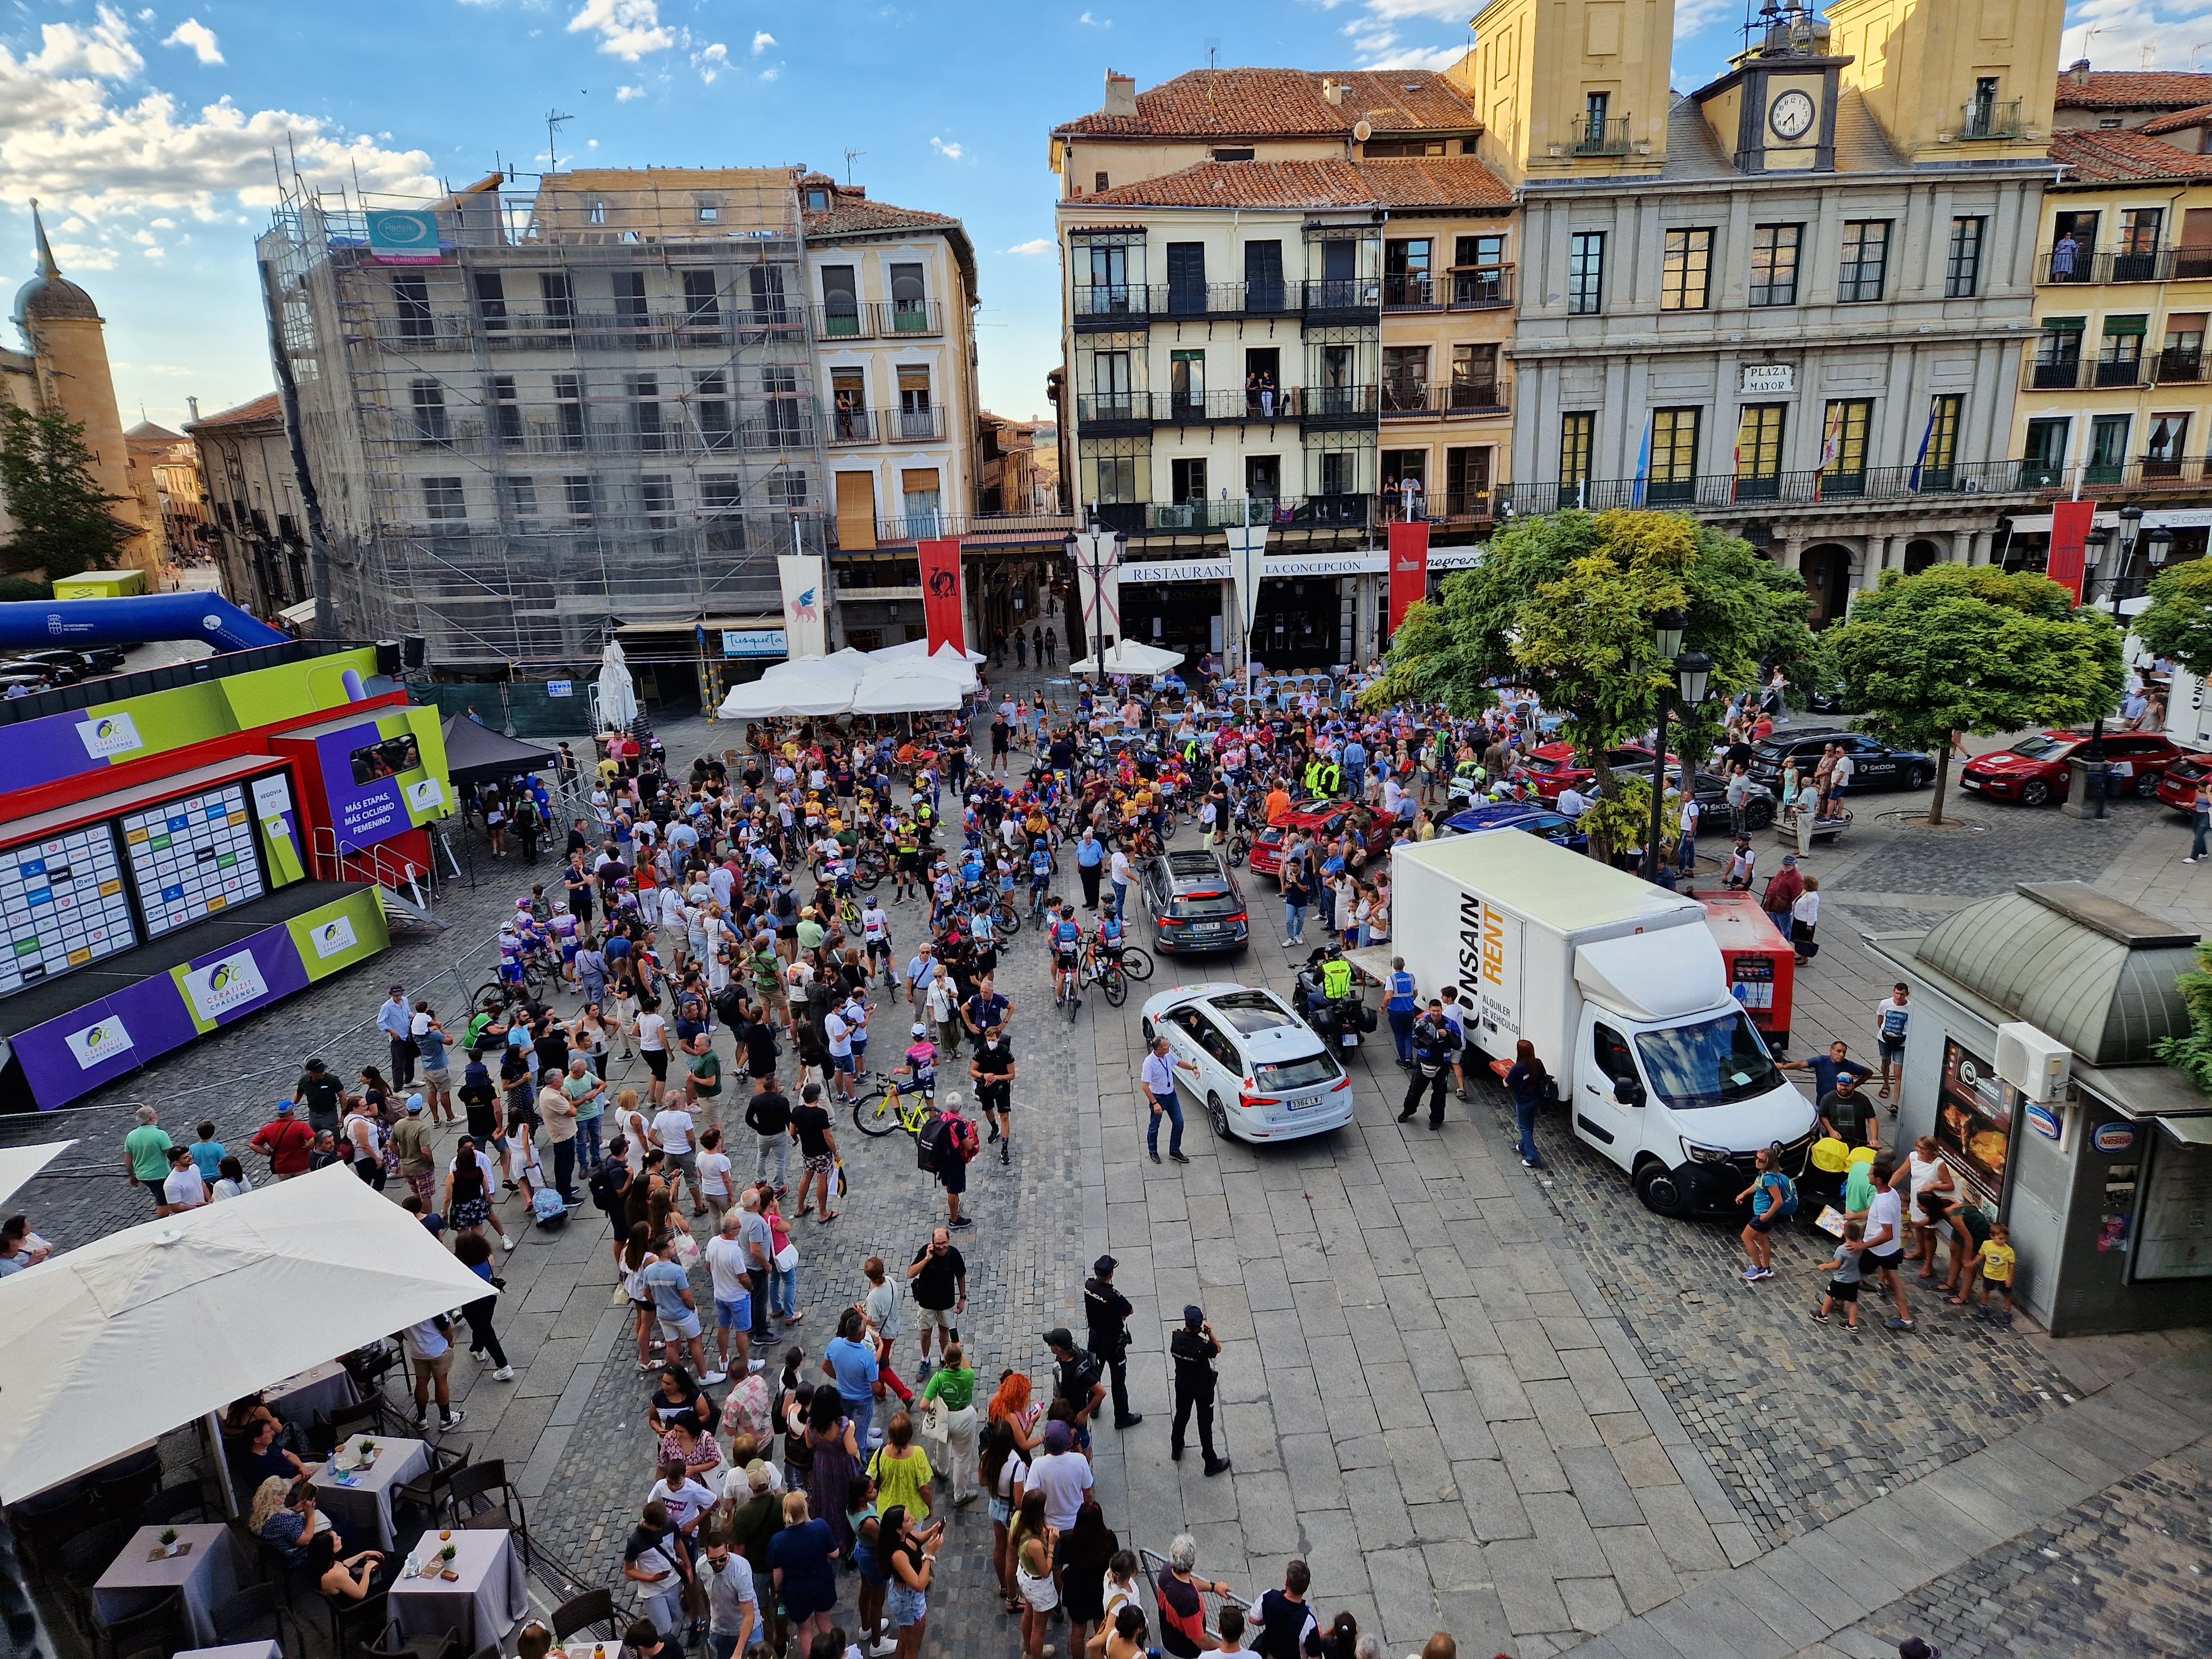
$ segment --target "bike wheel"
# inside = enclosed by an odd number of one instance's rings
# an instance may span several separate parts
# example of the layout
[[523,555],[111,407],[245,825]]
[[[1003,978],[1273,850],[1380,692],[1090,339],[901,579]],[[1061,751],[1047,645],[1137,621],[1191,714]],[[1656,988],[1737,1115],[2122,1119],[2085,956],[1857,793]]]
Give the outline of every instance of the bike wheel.
[[880,866],[861,863],[856,865],[852,872],[851,878],[854,884],[866,890],[872,890],[878,886],[884,872]]
[[994,913],[994,924],[1009,938],[1019,933],[1022,922],[1021,915],[1011,902],[1001,902]]
[[1118,1008],[1126,1002],[1128,988],[1128,981],[1120,968],[1108,967],[1102,975],[1099,981],[1109,1005]]
[[495,981],[477,988],[471,1000],[471,1006],[477,1010],[504,1010],[512,1000],[510,988],[503,981]]
[[1071,972],[1063,989],[1060,1000],[1062,1008],[1068,1021],[1073,1024],[1079,1010],[1080,972]]
[[902,1127],[902,1115],[896,1092],[887,1088],[872,1097],[864,1097],[855,1100],[853,1109],[855,1127],[865,1135],[873,1138],[884,1136]]
[[1147,981],[1152,977],[1155,963],[1152,956],[1139,946],[1124,945],[1120,964],[1121,972],[1130,980],[1141,982]]

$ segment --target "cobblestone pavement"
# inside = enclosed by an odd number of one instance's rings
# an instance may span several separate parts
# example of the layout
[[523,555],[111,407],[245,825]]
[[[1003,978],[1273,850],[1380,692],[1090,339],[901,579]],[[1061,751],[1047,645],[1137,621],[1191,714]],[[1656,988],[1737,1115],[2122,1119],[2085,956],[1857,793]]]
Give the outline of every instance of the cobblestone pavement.
[[1888,1656],[1903,1638],[1917,1635],[1953,1659],[2075,1659],[2083,1654],[2160,1656],[2160,1659],[2191,1659],[2212,1651],[2212,1588],[2206,1583],[2212,1560],[2212,1442],[2198,1445],[2115,1485],[2052,1521],[1941,1577],[1828,1642],[1842,1654]]

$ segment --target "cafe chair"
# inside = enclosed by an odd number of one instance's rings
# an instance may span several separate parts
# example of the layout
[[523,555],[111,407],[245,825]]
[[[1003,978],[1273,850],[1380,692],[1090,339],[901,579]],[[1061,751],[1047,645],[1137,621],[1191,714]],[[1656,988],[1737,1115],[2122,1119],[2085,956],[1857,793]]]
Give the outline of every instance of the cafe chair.
[[112,1520],[102,1522],[67,1541],[59,1550],[60,1579],[65,1589],[70,1607],[81,1630],[89,1634],[94,1626],[91,1593],[95,1583],[122,1553],[139,1530],[135,1522]]
[[278,1584],[264,1583],[248,1586],[214,1606],[210,1615],[216,1645],[228,1645],[262,1638],[275,1641],[282,1651],[297,1654],[304,1651],[297,1625],[285,1604]]
[[105,1622],[94,1614],[90,1626],[94,1659],[126,1659],[149,1647],[158,1647],[163,1653],[174,1653],[191,1641],[181,1591],[165,1591],[142,1609],[117,1620]]
[[29,1563],[52,1570],[58,1565],[64,1546],[98,1524],[80,1484],[71,1481],[9,1507],[7,1513],[18,1546]]
[[156,1491],[141,1507],[138,1516],[141,1525],[167,1527],[189,1519],[196,1522],[205,1522],[214,1518],[204,1487],[198,1481]]
[[527,1555],[529,1540],[526,1516],[520,1495],[507,1480],[504,1460],[494,1459],[456,1471],[448,1486],[449,1500],[453,1518],[463,1527],[478,1529],[500,1528],[514,1531]]
[[353,1653],[357,1647],[366,1649],[386,1637],[393,1620],[388,1607],[388,1590],[380,1588],[359,1601],[322,1596],[328,1609],[331,1632],[331,1652],[341,1656]]
[[377,1437],[384,1432],[385,1414],[380,1395],[373,1396],[330,1414],[327,1419],[333,1447],[361,1433]]
[[564,1644],[571,1634],[604,1624],[611,1640],[619,1637],[611,1591],[603,1586],[578,1595],[556,1607],[550,1617],[550,1626],[556,1644]]
[[135,1518],[149,1500],[160,1490],[161,1476],[158,1461],[133,1467],[118,1467],[97,1473],[89,1489],[94,1509],[102,1518]]

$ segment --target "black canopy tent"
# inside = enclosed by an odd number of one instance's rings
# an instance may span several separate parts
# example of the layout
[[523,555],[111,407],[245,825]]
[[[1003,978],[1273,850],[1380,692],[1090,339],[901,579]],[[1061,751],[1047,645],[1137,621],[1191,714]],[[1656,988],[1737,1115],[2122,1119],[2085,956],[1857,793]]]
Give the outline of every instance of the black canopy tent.
[[557,762],[554,750],[509,737],[462,716],[453,716],[445,720],[443,731],[450,781],[456,786],[556,768]]

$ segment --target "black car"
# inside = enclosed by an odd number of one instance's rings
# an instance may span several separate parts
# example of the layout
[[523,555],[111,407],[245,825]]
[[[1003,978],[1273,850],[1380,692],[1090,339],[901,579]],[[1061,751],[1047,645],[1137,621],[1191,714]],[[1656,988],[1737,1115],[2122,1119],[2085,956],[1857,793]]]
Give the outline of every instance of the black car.
[[1168,851],[1146,860],[1140,873],[1140,884],[1153,923],[1155,949],[1163,954],[1183,954],[1212,951],[1242,951],[1249,945],[1249,931],[1246,904],[1235,878],[1212,852],[1188,848]]
[[1794,757],[1802,777],[1809,779],[1829,743],[1841,744],[1854,763],[1850,781],[1841,793],[1853,794],[1882,790],[1921,789],[1932,782],[1936,770],[1936,759],[1923,753],[1891,748],[1869,735],[1833,727],[1816,727],[1776,732],[1759,746],[1747,771],[1755,781],[1778,790],[1784,765]]
[[[1725,834],[1729,822],[1727,799],[1727,781],[1718,775],[1699,769],[1695,775],[1695,796],[1700,809],[1702,834]],[[1774,793],[1765,784],[1755,779],[1745,806],[1745,827],[1753,831],[1772,824],[1778,807]],[[1632,776],[1649,782],[1651,768],[1648,765],[1613,769],[1616,776]],[[1669,763],[1670,787],[1675,768]],[[1671,823],[1667,826],[1670,837],[1674,830]]]
[[73,653],[33,653],[21,657],[0,660],[0,673],[15,677],[39,676],[55,686],[72,684],[86,676],[84,665]]
[[107,646],[78,649],[44,649],[18,653],[17,660],[67,668],[86,677],[118,672],[125,666],[125,653],[120,647]]

